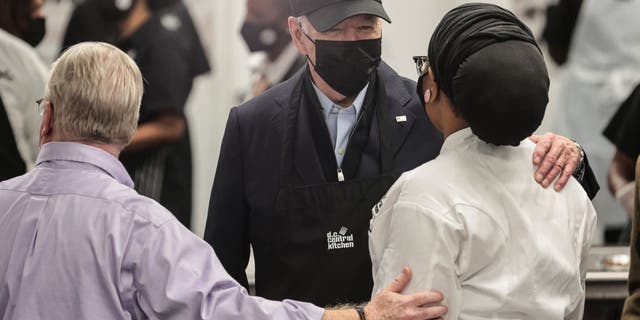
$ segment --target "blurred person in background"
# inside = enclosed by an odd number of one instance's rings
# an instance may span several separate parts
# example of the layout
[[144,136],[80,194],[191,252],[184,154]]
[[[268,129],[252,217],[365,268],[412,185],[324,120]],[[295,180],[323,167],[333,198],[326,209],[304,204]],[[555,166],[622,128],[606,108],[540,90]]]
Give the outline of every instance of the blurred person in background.
[[604,134],[616,147],[616,152],[609,168],[608,179],[608,183],[610,191],[623,206],[628,214],[630,219],[634,219],[634,177],[636,176],[635,165],[635,161],[640,154],[640,85],[638,85],[629,97],[620,107],[606,128]]
[[[113,1],[107,0],[74,0],[74,9],[68,21],[61,48],[62,51],[75,44],[86,41],[101,41],[109,43],[113,43],[117,40],[118,34],[118,29],[117,22],[111,17],[118,14],[118,10],[112,10],[109,13],[109,6],[113,6]],[[125,9],[132,5],[133,0],[123,0],[116,3],[118,7]]]
[[[156,200],[168,209],[187,227],[191,227],[192,189],[192,163],[189,130],[185,114],[185,105],[191,91],[194,78],[209,71],[210,67],[190,14],[181,0],[87,0],[80,8],[92,17],[97,10],[101,18],[100,23],[110,26],[116,26],[116,36],[106,36],[113,39],[113,43],[132,57],[141,69],[145,82],[145,87],[138,129],[131,142],[123,151],[120,157],[134,181],[136,190],[142,194]],[[87,17],[77,17],[83,22]],[[78,28],[71,24],[67,28]]]
[[556,64],[561,65],[566,63],[574,32],[582,4],[583,0],[560,0],[555,3],[548,6],[546,10],[546,19],[542,35],[542,39],[546,42],[550,56]]
[[[616,152],[615,147],[601,134],[617,109],[630,94],[640,79],[640,19],[636,16],[640,9],[640,0],[583,0],[571,40],[563,79],[564,87],[557,102],[553,131],[575,139],[580,142],[587,153],[598,181],[603,182],[607,180],[609,166]],[[593,201],[599,216],[599,226],[616,232],[605,232],[605,243],[615,243],[621,240],[619,227],[625,225],[627,215],[622,207],[609,192],[600,192]]]
[[288,0],[246,0],[246,13],[241,30],[241,34],[251,54],[248,62],[251,74],[251,88],[246,97],[248,99],[260,94],[275,85],[289,78],[305,64],[306,58],[299,54],[289,34],[287,18],[292,14]]
[[0,181],[23,174],[34,166],[38,150],[38,131],[40,119],[34,102],[43,96],[47,73],[47,68],[37,55],[33,47],[38,45],[45,35],[45,19],[41,10],[44,0],[0,0],[0,147]]

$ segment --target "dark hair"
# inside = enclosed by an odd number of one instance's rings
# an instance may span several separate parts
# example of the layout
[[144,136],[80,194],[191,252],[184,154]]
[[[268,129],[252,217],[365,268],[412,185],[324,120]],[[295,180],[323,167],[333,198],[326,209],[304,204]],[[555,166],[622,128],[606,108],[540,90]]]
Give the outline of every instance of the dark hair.
[[22,0],[0,0],[0,18],[0,28],[13,35],[20,38],[26,33],[28,26],[28,21],[31,16],[33,5],[32,1]]
[[517,146],[524,139],[534,133],[542,122],[548,100],[549,79],[543,57],[534,45],[527,42],[510,40],[493,44],[478,51],[467,58],[460,66],[453,81],[453,90],[455,98],[452,102],[455,109],[470,126],[474,134],[484,141],[496,145],[510,145]]
[[473,3],[459,6],[446,14],[433,33],[429,46],[429,56],[434,77],[441,91],[449,97],[457,114],[467,121],[474,134],[484,141],[497,145],[517,145],[525,138],[534,132],[541,123],[548,100],[549,79],[542,54],[529,28],[510,12],[500,7],[488,4]]

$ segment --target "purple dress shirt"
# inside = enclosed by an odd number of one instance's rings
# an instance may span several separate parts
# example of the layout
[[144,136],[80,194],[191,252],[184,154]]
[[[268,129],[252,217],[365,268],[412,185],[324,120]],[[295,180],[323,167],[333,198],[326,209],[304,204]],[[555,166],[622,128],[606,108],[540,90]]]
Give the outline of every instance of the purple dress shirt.
[[210,246],[180,224],[171,213],[154,201],[139,195],[132,188],[133,183],[118,159],[98,148],[71,142],[52,142],[44,145],[39,154],[36,168],[25,175],[0,183],[0,319],[284,319],[321,319],[324,310],[310,304],[288,300],[281,303],[250,296],[223,268]]

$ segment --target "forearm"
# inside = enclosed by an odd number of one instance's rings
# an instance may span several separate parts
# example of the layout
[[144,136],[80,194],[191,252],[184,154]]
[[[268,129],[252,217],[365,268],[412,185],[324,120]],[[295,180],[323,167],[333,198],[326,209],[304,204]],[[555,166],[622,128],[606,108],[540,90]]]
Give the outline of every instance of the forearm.
[[358,314],[354,308],[340,308],[338,309],[326,309],[323,315],[322,320],[359,320]]
[[181,116],[170,114],[164,114],[158,116],[155,120],[146,123],[139,126],[131,141],[125,149],[125,152],[132,151],[134,152],[156,147],[160,145],[180,139],[184,134],[186,127],[185,119]]
[[617,151],[615,156],[609,168],[608,175],[608,183],[611,193],[615,195],[619,190],[633,181],[635,165],[633,161],[630,157],[619,151]]

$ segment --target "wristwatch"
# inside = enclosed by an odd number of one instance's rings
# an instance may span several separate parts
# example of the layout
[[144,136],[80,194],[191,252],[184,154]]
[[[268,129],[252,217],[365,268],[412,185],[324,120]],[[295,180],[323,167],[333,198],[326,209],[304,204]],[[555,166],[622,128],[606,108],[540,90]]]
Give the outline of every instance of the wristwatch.
[[356,312],[358,313],[359,319],[360,320],[366,320],[365,314],[364,307],[363,305],[359,305],[355,307]]
[[580,158],[579,162],[574,170],[572,174],[577,180],[582,181],[584,175],[584,171],[585,167],[584,162],[585,154],[583,149],[581,145],[575,141],[573,141],[573,142],[580,153]]

